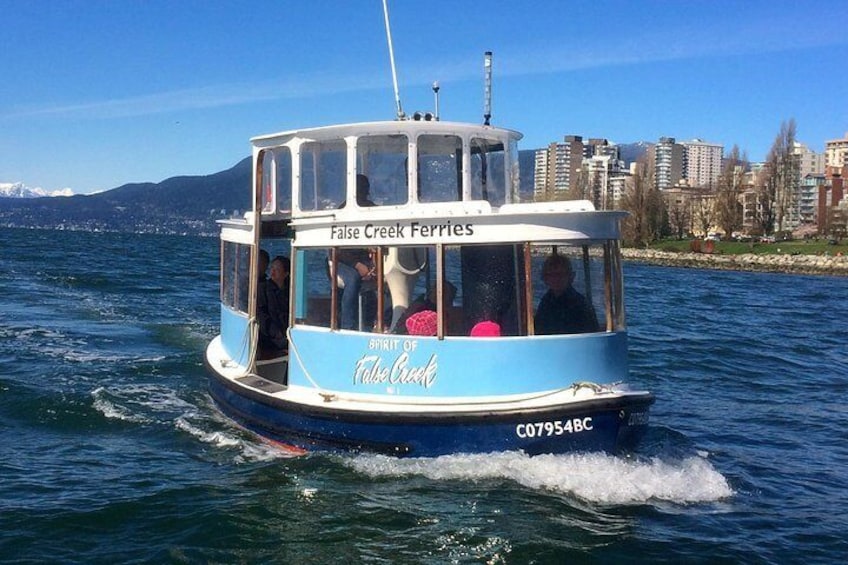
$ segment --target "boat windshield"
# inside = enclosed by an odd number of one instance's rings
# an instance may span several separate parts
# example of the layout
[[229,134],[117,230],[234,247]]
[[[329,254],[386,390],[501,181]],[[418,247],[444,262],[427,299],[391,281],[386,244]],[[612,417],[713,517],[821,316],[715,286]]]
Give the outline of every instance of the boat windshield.
[[408,159],[409,141],[407,136],[402,134],[361,137],[357,142],[357,161],[356,165],[358,174],[365,175],[369,180],[369,198],[376,206],[397,205],[406,204],[409,198],[408,177]]
[[505,164],[506,155],[503,143],[498,140],[492,140],[481,138],[471,138],[471,198],[478,200],[487,200],[494,208],[513,201],[513,195],[507,189],[507,179],[505,169]]
[[335,209],[345,202],[347,166],[347,153],[345,141],[341,139],[332,139],[324,141],[304,143],[300,149],[300,209],[305,211]]
[[460,201],[463,193],[462,182],[462,141],[460,137],[452,135],[434,135],[421,135],[418,139],[418,201],[423,202],[437,202]]

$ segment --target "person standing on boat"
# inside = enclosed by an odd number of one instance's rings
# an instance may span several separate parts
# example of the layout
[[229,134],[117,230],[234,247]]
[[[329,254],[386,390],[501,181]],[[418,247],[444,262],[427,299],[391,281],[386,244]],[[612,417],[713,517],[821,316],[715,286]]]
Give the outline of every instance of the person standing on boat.
[[[358,329],[358,318],[359,298],[363,281],[373,281],[376,275],[374,263],[369,250],[364,248],[340,249],[337,255],[337,276],[341,279],[343,291],[341,299],[341,329]],[[357,205],[361,207],[372,207],[376,205],[369,199],[370,189],[370,183],[366,175],[356,174],[356,197]],[[373,324],[373,317],[369,315],[365,321],[365,326],[370,328]],[[344,208],[347,202],[343,202],[339,208]]]
[[287,354],[287,345],[286,332],[288,325],[289,301],[289,287],[290,259],[284,256],[276,256],[270,265],[270,277],[263,286],[264,292],[259,293],[257,307],[257,314],[259,325],[259,336],[260,358],[272,358]]
[[560,334],[598,332],[598,323],[592,306],[589,301],[572,286],[575,276],[568,258],[554,253],[545,260],[542,271],[542,279],[548,287],[548,291],[542,298],[537,309],[535,317],[535,334],[540,335]]

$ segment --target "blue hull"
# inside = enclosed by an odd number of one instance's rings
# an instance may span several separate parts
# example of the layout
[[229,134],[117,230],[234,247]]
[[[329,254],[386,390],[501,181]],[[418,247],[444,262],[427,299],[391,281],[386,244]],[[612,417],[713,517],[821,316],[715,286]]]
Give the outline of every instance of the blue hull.
[[573,404],[512,411],[489,411],[474,413],[373,413],[312,406],[281,400],[235,384],[210,369],[210,394],[223,412],[244,427],[268,439],[306,450],[362,451],[407,457],[431,457],[457,453],[483,453],[505,451],[523,451],[530,455],[584,451],[601,451],[611,453],[632,449],[647,429],[649,407],[655,400],[649,393],[621,397],[589,400]]

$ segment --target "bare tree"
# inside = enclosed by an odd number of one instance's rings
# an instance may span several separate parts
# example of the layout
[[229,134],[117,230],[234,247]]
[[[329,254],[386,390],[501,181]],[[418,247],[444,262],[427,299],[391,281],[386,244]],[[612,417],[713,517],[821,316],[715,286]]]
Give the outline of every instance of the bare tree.
[[715,205],[715,221],[724,233],[726,237],[730,237],[733,233],[742,227],[742,206],[739,199],[744,187],[744,176],[747,165],[747,156],[740,153],[738,146],[734,145],[729,154],[725,159],[721,175],[719,177]]
[[567,199],[572,200],[577,200],[584,199],[593,200],[589,194],[589,176],[585,167],[582,167],[576,171],[572,178],[569,189],[567,192]]
[[708,234],[715,222],[714,203],[714,195],[703,189],[698,189],[698,194],[693,196],[692,209],[693,225],[705,236]]
[[785,222],[790,213],[796,194],[798,179],[798,165],[797,160],[792,153],[795,141],[796,125],[794,118],[782,123],[779,132],[768,154],[759,187],[758,197],[759,201],[757,221],[764,234],[769,235],[776,231],[783,231]]
[[769,235],[774,233],[775,221],[775,212],[776,208],[775,199],[776,190],[774,184],[774,177],[769,173],[770,163],[766,162],[762,171],[760,171],[755,180],[756,201],[756,205],[753,218],[755,226],[755,230],[761,235]]
[[632,182],[622,197],[622,208],[630,213],[624,222],[623,231],[624,238],[627,243],[640,247],[645,246],[659,237],[662,231],[665,212],[665,205],[663,199],[654,183],[654,170],[653,163],[644,157],[637,162],[636,172],[631,178]]
[[687,197],[670,203],[666,201],[669,225],[671,231],[678,239],[682,239],[688,232],[690,228],[692,220],[691,199]]

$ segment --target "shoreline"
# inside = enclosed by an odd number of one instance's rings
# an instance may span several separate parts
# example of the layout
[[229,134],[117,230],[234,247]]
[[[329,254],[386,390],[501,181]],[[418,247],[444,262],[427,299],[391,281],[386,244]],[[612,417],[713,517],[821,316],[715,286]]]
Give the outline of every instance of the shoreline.
[[[621,247],[622,258],[627,261],[658,266],[705,269],[835,276],[848,276],[848,255],[838,256],[793,254],[741,254],[737,255],[717,253],[674,252],[646,249],[627,248]],[[121,230],[97,230],[78,228],[63,228],[36,226],[14,226],[0,224],[0,228],[9,229],[36,229],[54,231],[77,231],[93,233],[123,233],[132,234],[207,237],[217,237],[217,233],[191,233],[171,231],[151,232],[132,232]]]
[[839,276],[848,276],[848,256],[793,255],[789,254],[747,254],[733,255],[662,251],[646,249],[621,248],[622,257],[628,261],[660,266],[706,269],[801,274]]

